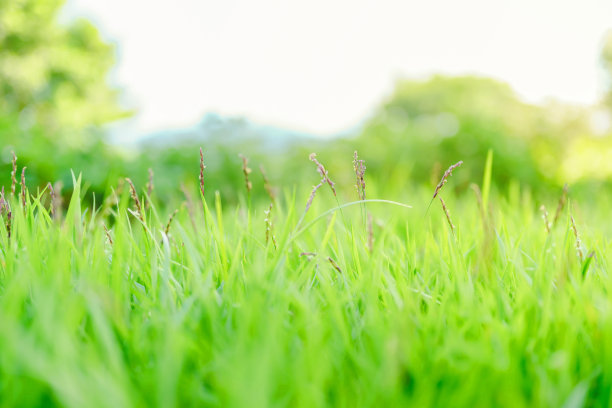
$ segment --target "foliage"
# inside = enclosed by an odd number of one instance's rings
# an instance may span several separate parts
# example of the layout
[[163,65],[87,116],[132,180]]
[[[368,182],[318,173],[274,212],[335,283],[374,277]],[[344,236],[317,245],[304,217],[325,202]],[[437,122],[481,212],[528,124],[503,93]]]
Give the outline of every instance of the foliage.
[[[592,139],[585,110],[561,105],[534,106],[521,101],[507,85],[487,78],[436,76],[424,81],[402,81],[356,138],[294,140],[278,151],[278,138],[214,139],[177,146],[148,146],[136,153],[110,148],[90,129],[125,114],[105,78],[113,62],[112,49],[89,23],[57,24],[58,0],[0,0],[0,139],[3,143],[0,185],[9,186],[11,150],[18,154],[18,175],[24,165],[31,194],[9,196],[9,187],[0,203],[0,402],[8,406],[450,406],[554,406],[609,405],[612,388],[612,302],[610,226],[605,220],[612,206],[608,196],[570,189],[570,202],[560,205],[548,195],[566,180],[605,179],[610,170],[592,158],[612,152],[608,139]],[[336,197],[324,182],[307,212],[307,201],[321,177],[305,157],[317,150],[339,192]],[[354,146],[366,154],[365,201],[357,202],[351,163]],[[430,198],[446,167],[462,159],[464,163],[440,191],[445,207]],[[245,192],[238,152],[248,155],[253,191]],[[197,147],[204,144],[204,195],[197,188]],[[41,191],[48,182],[59,180],[72,192],[64,194],[65,210],[58,189]],[[258,165],[263,164],[277,195],[271,200]],[[602,52],[602,61],[612,70],[609,47]],[[148,167],[153,169],[154,188],[147,188]],[[69,169],[84,173],[87,181],[75,180]],[[123,179],[133,175],[134,192]],[[551,213],[537,210],[544,202]]]
[[126,112],[117,105],[118,92],[107,85],[106,77],[114,62],[113,48],[101,39],[97,30],[87,21],[79,20],[67,25],[58,23],[58,13],[64,1],[58,0],[6,0],[0,2],[0,112],[4,115],[18,115],[20,127],[27,129],[35,124],[44,128],[48,136],[61,137],[64,143],[78,141],[74,133],[90,126],[95,126],[125,116]]
[[[495,155],[493,184],[504,191],[514,181],[544,194],[566,183],[588,183],[597,187],[611,178],[606,154],[612,147],[609,137],[594,138],[589,125],[589,110],[556,103],[538,106],[525,103],[504,83],[487,78],[435,76],[426,80],[401,80],[389,97],[366,123],[359,135],[329,140],[279,137],[278,130],[262,127],[249,128],[248,121],[230,120],[225,128],[222,119],[208,114],[210,128],[218,130],[204,136],[196,134],[184,144],[145,145],[135,151],[117,149],[103,143],[98,125],[126,114],[117,104],[117,92],[109,87],[105,78],[113,62],[113,48],[102,41],[94,27],[83,21],[61,25],[56,20],[62,1],[18,0],[0,2],[0,140],[4,144],[0,156],[0,182],[6,184],[10,168],[11,149],[18,155],[20,164],[28,166],[28,181],[32,190],[60,179],[66,187],[70,185],[70,170],[88,173],[89,191],[99,197],[117,186],[118,179],[130,173],[138,186],[146,183],[148,167],[155,171],[159,194],[169,193],[181,184],[192,185],[189,176],[197,163],[189,159],[199,146],[203,146],[208,163],[207,176],[226,202],[238,202],[237,186],[241,185],[238,154],[242,153],[251,158],[254,182],[260,186],[264,183],[258,167],[267,169],[274,184],[295,185],[307,181],[317,184],[301,161],[312,151],[320,151],[333,172],[341,175],[340,182],[349,182],[344,161],[351,156],[355,146],[369,155],[368,172],[381,194],[396,194],[410,181],[434,186],[446,167],[460,158],[466,163],[455,184],[461,189],[483,172],[487,151],[492,150]],[[608,42],[601,53],[604,64],[610,71],[610,47]],[[257,188],[253,198],[265,198]],[[233,134],[236,128],[244,133],[242,138]],[[387,183],[390,178],[400,182]]]
[[[97,211],[80,203],[85,193],[78,182],[66,213],[53,219],[47,211],[47,193],[30,199],[24,211],[19,199],[11,200],[11,238],[7,233],[5,211],[0,226],[0,398],[5,405],[34,406],[376,406],[554,406],[609,405],[612,386],[610,336],[612,332],[609,224],[598,222],[608,215],[611,202],[603,200],[596,206],[578,198],[564,208],[548,234],[531,196],[514,187],[506,197],[490,194],[488,212],[479,211],[477,195],[455,195],[447,185],[442,191],[456,228],[452,232],[437,202],[424,218],[432,190],[423,191],[408,182],[398,201],[409,199],[414,209],[378,202],[359,203],[327,212],[338,205],[327,186],[319,190],[310,211],[302,218],[310,187],[302,186],[295,195],[287,191],[274,203],[271,217],[264,212],[269,206],[250,203],[244,196],[241,205],[224,208],[219,199],[197,201],[182,208],[168,229],[168,212],[157,211],[162,200],[172,208],[182,201],[180,194],[154,196],[149,211],[146,198],[139,188],[140,213],[125,186],[117,201],[112,197]],[[571,213],[581,236],[578,247],[571,228]],[[352,185],[335,186],[356,196]],[[368,189],[378,188],[365,175]],[[449,181],[455,183],[463,168]]]
[[467,170],[462,177],[471,178],[482,173],[486,154],[491,148],[497,159],[495,165],[495,181],[502,186],[514,179],[531,186],[557,185],[564,182],[559,164],[565,154],[564,144],[589,133],[585,112],[579,109],[556,105],[540,106],[530,105],[521,101],[508,85],[492,79],[480,77],[455,77],[435,76],[425,81],[405,80],[398,83],[394,92],[367,124],[361,138],[360,150],[366,150],[382,160],[371,164],[377,168],[385,168],[385,173],[399,171],[410,174],[417,180],[428,180],[432,174],[432,163],[439,163],[437,173],[460,157],[465,161]]
[[99,126],[109,121],[123,117],[129,114],[118,105],[118,92],[108,85],[106,77],[114,62],[114,51],[112,46],[104,42],[91,24],[83,20],[60,24],[58,14],[64,2],[60,0],[0,0],[0,140],[2,147],[0,154],[0,182],[7,185],[12,151],[16,152],[20,163],[27,166],[28,183],[31,188],[42,187],[49,182],[62,181],[65,186],[70,186],[70,171],[87,171],[95,192],[101,194],[122,169],[120,156],[103,142]]

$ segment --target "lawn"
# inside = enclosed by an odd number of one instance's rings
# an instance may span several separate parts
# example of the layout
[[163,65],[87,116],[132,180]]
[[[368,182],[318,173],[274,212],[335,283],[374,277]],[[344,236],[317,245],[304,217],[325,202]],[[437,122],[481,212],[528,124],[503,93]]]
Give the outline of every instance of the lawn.
[[[203,174],[200,192],[196,153],[192,188],[176,189],[174,196],[158,197],[151,186],[117,185],[102,203],[86,204],[85,182],[75,176],[73,195],[64,211],[50,189],[21,196],[18,186],[13,197],[7,188],[0,226],[0,405],[11,406],[126,407],[136,406],[303,407],[334,406],[557,406],[610,405],[612,388],[612,280],[608,275],[611,202],[605,197],[574,197],[571,192],[542,200],[515,183],[504,189],[490,185],[490,169],[470,187],[457,188],[449,176],[433,201],[435,186],[427,189],[407,184],[396,197],[376,197],[376,183],[362,183],[353,175],[330,175],[319,167],[321,182],[312,197],[312,179],[299,186],[280,188],[275,198],[253,200],[248,179],[242,187],[240,204],[226,204]],[[337,176],[350,183],[330,182]]]

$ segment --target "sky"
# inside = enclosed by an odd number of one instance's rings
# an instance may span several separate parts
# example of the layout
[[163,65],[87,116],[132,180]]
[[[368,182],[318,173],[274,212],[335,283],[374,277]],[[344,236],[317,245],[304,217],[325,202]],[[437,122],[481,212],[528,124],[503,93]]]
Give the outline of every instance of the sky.
[[423,78],[436,73],[455,75],[468,74],[484,75],[507,81],[526,101],[538,103],[551,98],[578,104],[593,104],[601,97],[603,78],[598,59],[604,35],[612,26],[612,0],[461,0],[316,0],[300,1],[278,0],[68,0],[64,12],[67,18],[86,17],[99,28],[104,38],[117,46],[117,64],[110,77],[112,84],[122,89],[124,103],[137,111],[136,116],[117,127],[126,140],[161,130],[193,126],[209,111],[231,116],[244,116],[257,122],[320,135],[331,135],[358,126],[391,91],[398,78]]

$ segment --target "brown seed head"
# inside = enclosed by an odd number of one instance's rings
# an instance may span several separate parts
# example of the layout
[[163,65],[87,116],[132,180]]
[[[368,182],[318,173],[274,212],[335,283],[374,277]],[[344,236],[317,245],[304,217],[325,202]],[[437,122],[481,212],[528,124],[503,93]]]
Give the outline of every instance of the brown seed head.
[[317,191],[317,190],[323,186],[323,183],[319,183],[318,185],[314,186],[310,196],[309,196],[304,213],[305,214],[306,214],[311,206]]
[[22,205],[25,211],[27,204],[27,189],[25,183],[25,172],[27,167],[23,167],[22,169],[21,178],[21,195]]
[[328,257],[328,260],[334,269],[340,274],[342,274],[342,271],[338,264],[330,257]]
[[170,230],[171,224],[173,220],[177,214],[179,210],[177,208],[170,216],[168,221],[164,230],[165,235],[167,236]]
[[52,184],[49,182],[47,185],[48,191],[49,189],[50,199],[50,212],[51,218],[55,218],[55,209],[53,204],[55,199],[55,193]]
[[452,165],[446,170],[437,186],[436,186],[433,197],[431,197],[435,199],[439,192],[446,183],[448,178],[452,175],[452,171],[459,167],[463,164],[463,160],[458,162]]
[[365,177],[365,169],[366,171],[365,161],[358,159],[358,154],[356,150],[354,153],[353,167],[356,175],[356,187],[358,194],[359,200],[365,200],[366,196],[365,189],[366,189],[364,175]]
[[263,165],[259,165],[261,166],[259,168],[262,175],[264,183],[264,188],[272,201],[274,202],[276,197],[276,193],[275,193],[273,188],[270,183]]
[[574,219],[572,215],[570,215],[571,225],[575,238],[576,244],[576,249],[577,255],[581,263],[584,259],[581,241],[578,232]]
[[142,221],[144,222],[144,218],[143,211],[137,192],[133,183],[131,179],[129,178],[125,178],[126,182],[129,184],[130,188],[130,193],[133,200],[134,201],[137,212],[138,218]]
[[147,189],[148,195],[151,195],[153,193],[154,187],[154,172],[152,168],[148,168],[148,178]]
[[7,214],[6,226],[7,232],[7,236],[10,241],[11,236],[12,220],[12,212],[9,207],[9,210]]
[[110,245],[112,246],[113,245],[113,241],[110,233],[108,229],[107,228],[106,224],[103,224],[103,226],[105,233]]
[[451,219],[450,214],[445,204],[444,200],[440,197],[439,196],[440,203],[441,201],[442,208],[446,216],[447,221],[450,227],[452,232],[454,233],[455,226],[453,224]]
[[15,195],[16,187],[17,179],[16,181],[17,165],[17,158],[14,151],[10,153],[12,153],[12,161],[11,182],[11,196],[14,197]]
[[265,235],[265,240],[266,244],[268,243],[270,239],[271,239],[275,249],[277,248],[276,241],[273,232],[273,226],[272,222],[271,213],[273,206],[272,202],[268,209],[269,210],[264,211],[265,216],[265,220],[264,220],[266,228]]
[[252,171],[248,166],[248,158],[241,154],[239,156],[242,160],[242,169],[245,180],[245,184],[247,191],[249,195],[252,189],[252,184],[249,179],[249,175]]
[[199,154],[200,152],[200,172],[199,176],[200,190],[203,197],[204,195],[204,190],[205,192],[204,185],[204,170],[206,167],[204,164],[203,150],[200,146]]
[[0,192],[0,215],[3,214],[7,206],[7,203],[5,197],[5,193],[4,186],[2,186]]
[[322,178],[321,183],[327,183],[330,187],[331,188],[334,195],[335,197],[336,195],[335,184],[329,177],[328,172],[322,164],[318,161],[316,157],[316,153],[312,153],[309,155],[309,159],[314,162],[317,167],[317,171],[321,176]]

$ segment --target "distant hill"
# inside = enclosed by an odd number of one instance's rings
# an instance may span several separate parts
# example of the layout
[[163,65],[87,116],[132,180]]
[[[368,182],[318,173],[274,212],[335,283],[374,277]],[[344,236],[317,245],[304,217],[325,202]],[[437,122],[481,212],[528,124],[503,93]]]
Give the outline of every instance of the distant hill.
[[180,129],[170,129],[154,133],[144,137],[137,143],[141,147],[164,147],[171,146],[175,147],[206,143],[222,144],[228,146],[238,143],[257,141],[261,146],[267,149],[284,149],[290,145],[315,139],[319,139],[322,137],[306,133],[267,125],[259,124],[243,117],[227,117],[212,112],[206,114],[198,124],[192,127]]

